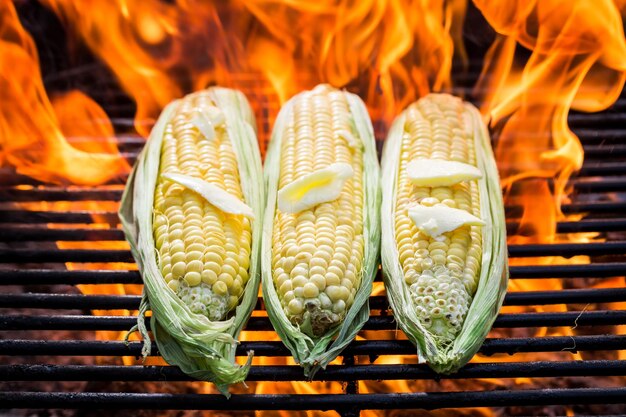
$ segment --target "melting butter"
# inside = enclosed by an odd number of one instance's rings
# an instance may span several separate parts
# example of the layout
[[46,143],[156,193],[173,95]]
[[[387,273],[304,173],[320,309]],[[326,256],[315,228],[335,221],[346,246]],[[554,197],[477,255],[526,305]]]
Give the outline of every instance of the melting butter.
[[189,122],[198,129],[201,134],[208,140],[213,141],[216,135],[216,127],[224,124],[225,120],[224,114],[219,108],[212,106],[203,106],[195,109],[195,113]]
[[325,168],[315,171],[300,178],[283,187],[278,193],[277,197],[279,210],[284,213],[297,213],[304,210],[309,209],[319,204],[336,200],[339,196],[346,181],[355,175],[353,169],[348,163],[334,163]]
[[413,184],[417,186],[435,187],[440,186],[450,186],[465,181],[482,178],[482,173],[478,168],[472,165],[455,161],[451,161],[430,159],[414,159],[407,164],[407,174]]
[[434,238],[441,236],[444,233],[452,231],[464,225],[481,226],[485,225],[484,221],[464,210],[449,207],[445,205],[441,204],[429,207],[418,204],[408,208],[408,216],[414,223],[419,230]]
[[220,210],[226,213],[245,216],[254,219],[254,214],[253,209],[236,197],[219,187],[204,180],[186,175],[173,173],[165,173],[161,175],[163,178],[181,185],[197,193],[207,200],[211,204]]

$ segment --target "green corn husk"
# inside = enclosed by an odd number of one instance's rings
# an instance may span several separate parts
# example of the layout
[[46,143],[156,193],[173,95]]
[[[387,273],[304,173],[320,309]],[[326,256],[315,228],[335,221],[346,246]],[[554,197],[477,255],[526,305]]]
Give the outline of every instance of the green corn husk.
[[[498,172],[491,146],[489,134],[477,109],[469,103],[464,103],[466,119],[471,121],[476,152],[477,166],[484,176],[478,180],[481,218],[486,224],[482,229],[482,260],[479,272],[478,286],[460,331],[452,342],[444,342],[424,327],[420,321],[401,267],[396,241],[394,222],[401,144],[405,131],[406,111],[397,117],[390,130],[384,146],[382,161],[382,254],[382,265],[387,295],[396,320],[401,328],[416,347],[421,361],[426,361],[433,370],[440,373],[453,373],[467,363],[479,349],[492,326],[502,305],[507,288],[509,272],[508,267],[505,218]],[[429,100],[428,96],[421,100]]]
[[224,114],[226,127],[237,158],[243,192],[246,202],[253,210],[256,219],[252,221],[252,242],[249,278],[239,303],[228,319],[221,321],[211,321],[205,316],[193,313],[189,308],[167,285],[158,267],[152,226],[154,193],[159,171],[161,146],[165,127],[172,114],[179,104],[178,100],[171,103],[164,109],[134,167],[123,195],[119,212],[124,231],[144,282],[144,291],[136,328],[143,337],[144,347],[142,351],[144,358],[150,353],[149,335],[145,322],[145,312],[151,308],[150,326],[160,353],[168,363],[179,367],[187,374],[197,379],[214,382],[224,395],[229,396],[228,385],[244,381],[250,368],[252,351],[244,367],[234,363],[236,339],[255,306],[260,282],[260,240],[262,229],[264,194],[261,162],[253,113],[244,95],[240,92],[224,88],[214,87],[208,90],[215,102]]
[[291,323],[282,308],[272,277],[272,236],[275,212],[277,208],[277,197],[280,168],[282,135],[295,101],[304,92],[289,100],[281,109],[276,121],[267,153],[264,167],[267,195],[267,202],[263,227],[262,250],[262,281],[264,304],[274,328],[297,362],[303,367],[305,376],[312,378],[319,369],[323,369],[342,352],[345,347],[352,341],[369,317],[369,297],[371,293],[372,283],[378,268],[380,241],[380,224],[379,219],[380,199],[379,176],[380,172],[373,130],[366,107],[358,96],[345,92],[354,123],[352,130],[357,133],[363,146],[363,178],[364,190],[363,194],[364,248],[363,274],[361,284],[356,293],[353,303],[341,324],[330,329],[322,336],[315,338],[306,334],[297,326]]

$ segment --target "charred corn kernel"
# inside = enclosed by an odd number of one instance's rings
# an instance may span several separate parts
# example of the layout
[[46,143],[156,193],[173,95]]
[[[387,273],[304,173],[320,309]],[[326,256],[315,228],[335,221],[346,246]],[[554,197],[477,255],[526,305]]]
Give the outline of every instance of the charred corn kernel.
[[[281,335],[287,335],[283,340],[307,372],[329,362],[332,357],[314,358],[310,356],[315,349],[320,355],[339,329],[345,326],[361,327],[352,318],[346,323],[345,318],[350,308],[365,309],[374,271],[376,255],[371,252],[378,244],[374,231],[378,229],[376,208],[378,203],[378,169],[371,125],[363,104],[357,97],[322,84],[311,91],[304,92],[291,99],[281,110],[275,126],[266,161],[266,177],[270,188],[264,223],[263,261],[264,297],[270,319]],[[343,345],[352,333],[345,333],[336,343]],[[359,297],[350,297],[352,291],[361,293]],[[323,343],[324,348],[312,348],[317,343]]]
[[[214,87],[187,96],[168,105],[161,114],[133,170],[123,196],[119,215],[143,279],[146,298],[142,302],[137,327],[145,340],[149,339],[144,314],[149,306],[152,311],[153,334],[163,359],[195,377],[215,382],[222,393],[228,395],[228,385],[245,380],[251,361],[242,366],[235,363],[233,346],[240,331],[256,303],[260,278],[260,244],[264,197],[260,155],[252,111],[244,96],[237,91]],[[142,352],[146,357],[150,351],[149,342]]]
[[[497,171],[490,147],[489,137],[476,109],[457,98],[448,95],[432,94],[411,105],[395,121],[385,145],[383,157],[383,243],[382,260],[388,297],[400,325],[435,370],[447,372],[460,368],[475,353],[489,329],[502,302],[508,276],[506,261],[504,215]],[[489,262],[488,269],[481,270],[485,253]],[[473,304],[478,305],[473,316],[467,317]],[[479,282],[484,282],[484,291],[476,293]],[[412,306],[400,305],[401,300],[412,300]]]

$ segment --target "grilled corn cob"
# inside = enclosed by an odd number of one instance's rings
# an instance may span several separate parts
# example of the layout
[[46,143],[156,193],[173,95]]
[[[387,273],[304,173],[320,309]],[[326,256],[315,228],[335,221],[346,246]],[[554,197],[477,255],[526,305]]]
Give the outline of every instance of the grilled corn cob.
[[[184,371],[194,377],[215,382],[223,393],[227,394],[229,384],[245,380],[250,362],[241,368],[234,363],[235,339],[254,307],[260,279],[259,251],[261,230],[262,206],[264,200],[260,157],[252,113],[244,96],[236,91],[219,88],[212,88],[185,97],[172,103],[163,111],[132,173],[123,197],[120,213],[125,231],[144,281],[144,300],[140,313],[152,308],[151,327],[161,354],[168,363],[177,365]],[[141,313],[137,324],[145,340],[149,340]]]
[[379,243],[379,172],[372,127],[364,105],[356,96],[335,89],[327,85],[320,85],[314,89],[295,96],[282,108],[275,125],[265,167],[268,196],[264,222],[262,269],[264,298],[269,317],[283,341],[309,376],[335,358],[355,336],[369,314],[368,299],[376,266]]
[[434,370],[444,373],[453,372],[468,362],[479,348],[491,327],[504,298],[508,280],[505,222],[499,180],[488,134],[479,113],[472,105],[450,95],[432,93],[411,105],[394,121],[383,151],[382,262],[388,298],[399,325],[418,348],[418,353]]

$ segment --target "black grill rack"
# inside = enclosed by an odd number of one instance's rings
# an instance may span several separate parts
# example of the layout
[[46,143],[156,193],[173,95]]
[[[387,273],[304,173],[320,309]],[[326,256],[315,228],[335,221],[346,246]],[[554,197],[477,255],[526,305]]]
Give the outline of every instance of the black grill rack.
[[[342,382],[341,392],[314,394],[254,394],[254,390],[242,388],[230,401],[214,393],[206,394],[171,392],[170,384],[191,380],[177,368],[165,366],[122,365],[119,356],[140,357],[141,342],[124,343],[118,340],[97,340],[94,331],[126,331],[135,323],[135,316],[113,316],[113,310],[135,310],[139,303],[139,295],[81,295],[75,285],[138,284],[142,281],[136,271],[107,269],[133,260],[128,249],[59,249],[55,242],[115,242],[124,240],[114,210],[55,210],[54,203],[79,204],[84,201],[117,202],[124,182],[94,188],[50,186],[6,172],[0,192],[0,264],[0,306],[3,312],[0,318],[0,380],[4,381],[0,401],[4,408],[83,408],[254,410],[337,410],[343,415],[353,415],[364,409],[510,407],[586,405],[602,413],[619,411],[626,396],[626,362],[623,355],[625,348],[626,288],[601,288],[603,283],[626,275],[625,211],[626,167],[621,141],[624,131],[596,122],[626,119],[626,99],[620,99],[613,109],[603,115],[572,114],[570,124],[580,136],[588,153],[584,167],[573,180],[574,199],[563,207],[566,213],[581,213],[581,220],[558,223],[559,233],[598,233],[590,243],[509,245],[510,258],[536,258],[532,265],[511,267],[511,280],[561,280],[564,289],[508,292],[504,305],[528,308],[525,312],[503,313],[497,319],[493,333],[480,350],[482,359],[449,376],[438,375],[404,355],[414,355],[415,349],[408,341],[390,337],[397,328],[383,295],[371,296],[372,315],[363,330],[367,340],[355,340],[342,356],[342,364],[332,365],[317,375],[315,380]],[[249,375],[250,386],[259,381],[305,381],[299,366],[282,364],[254,366]],[[290,354],[279,341],[243,341],[237,350],[240,356],[253,349],[257,357],[280,358]],[[428,391],[375,393],[376,384],[405,379],[429,387]],[[47,392],[46,385],[59,382],[87,381],[101,390],[78,392],[69,389]],[[133,135],[121,135],[120,147],[132,160],[144,141]],[[548,256],[570,257],[580,255],[590,256],[590,264],[541,264]],[[255,316],[247,323],[247,333],[272,330],[267,317]],[[138,392],[129,385],[128,391],[116,392],[115,382],[150,384],[150,392]],[[506,381],[529,377],[538,382],[532,390]],[[23,209],[21,203],[48,202],[53,208]],[[366,381],[372,392],[359,393],[359,381]],[[556,336],[549,335],[569,327],[576,330]],[[508,355],[512,355],[507,363],[490,359]],[[84,269],[89,263],[100,263],[97,270]],[[76,270],[65,268],[67,262],[79,263]],[[536,328],[548,328],[546,335],[537,335]],[[511,216],[509,227],[515,229],[515,218]],[[103,310],[104,315],[91,314],[91,310]],[[485,378],[499,383],[480,384]]]
[[[135,324],[135,316],[114,314],[138,308],[139,295],[82,295],[76,286],[91,285],[93,289],[142,283],[128,250],[110,247],[124,239],[115,210],[123,189],[124,178],[100,187],[64,187],[45,184],[5,169],[0,171],[0,408],[20,410],[35,409],[222,410],[249,415],[251,410],[334,410],[345,416],[358,415],[361,410],[454,408],[460,413],[479,407],[495,407],[508,413],[535,413],[550,408],[553,414],[577,411],[599,415],[626,411],[626,286],[626,129],[626,95],[608,111],[600,114],[570,114],[570,126],[581,139],[586,153],[584,168],[571,179],[572,198],[562,211],[581,218],[558,223],[557,231],[591,239],[585,243],[509,245],[510,259],[533,258],[529,265],[511,267],[512,283],[561,284],[561,289],[510,291],[504,305],[518,310],[501,313],[475,361],[449,377],[436,374],[416,361],[414,347],[400,335],[383,294],[370,297],[373,311],[360,336],[344,351],[340,362],[318,373],[315,380],[328,383],[306,383],[300,368],[285,361],[290,352],[277,340],[270,341],[271,323],[257,311],[249,321],[237,355],[244,356],[251,349],[265,364],[252,366],[248,388],[237,386],[230,401],[192,380],[175,367],[143,364],[131,358],[141,356],[142,342],[99,339],[106,330],[106,337],[118,336]],[[279,105],[267,85],[254,76],[243,76],[239,86],[255,104],[261,137],[266,139]],[[120,151],[132,162],[145,141],[127,130],[132,124],[132,106],[118,106],[108,110],[117,128]],[[469,97],[480,65],[476,64],[473,74],[458,82],[455,93]],[[507,210],[509,232],[515,232],[520,209],[511,205]],[[590,263],[577,264],[564,259],[547,265],[548,257],[568,257],[589,256]],[[87,242],[84,248],[59,248],[56,241],[75,243]],[[378,120],[375,125],[378,140],[382,140],[386,127]],[[274,389],[273,394],[255,394],[261,383]],[[300,382],[293,394],[284,386],[287,382]],[[130,356],[132,365],[124,365],[121,358]]]

